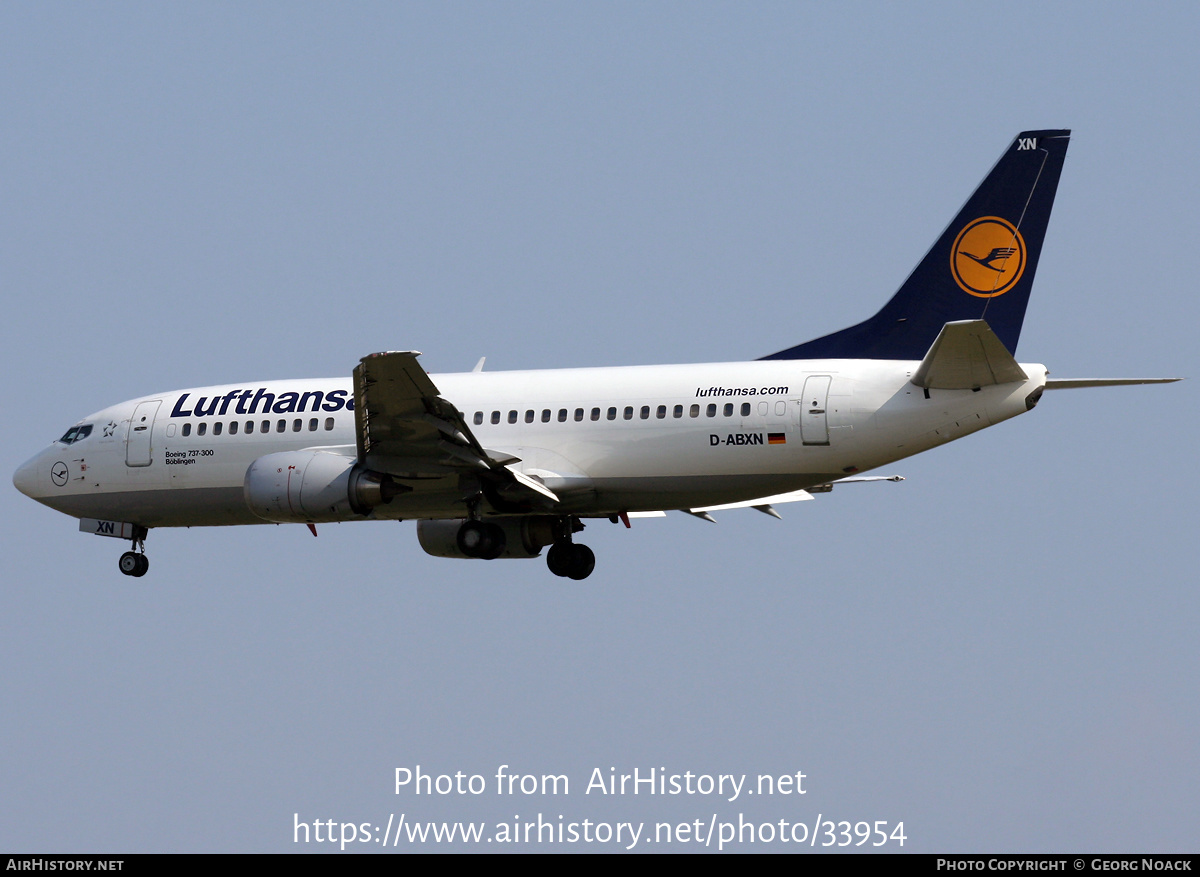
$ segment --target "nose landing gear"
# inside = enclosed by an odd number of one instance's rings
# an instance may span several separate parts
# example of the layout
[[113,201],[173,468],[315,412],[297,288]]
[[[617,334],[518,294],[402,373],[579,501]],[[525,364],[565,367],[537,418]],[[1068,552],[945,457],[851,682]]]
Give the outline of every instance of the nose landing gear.
[[131,542],[131,550],[123,553],[119,559],[118,565],[121,572],[127,576],[140,577],[145,575],[149,567],[149,561],[145,554],[144,542],[148,531],[142,527],[137,527]]
[[148,570],[149,564],[146,554],[133,551],[127,551],[120,556],[119,563],[119,567],[122,573],[129,576],[138,577],[144,576]]

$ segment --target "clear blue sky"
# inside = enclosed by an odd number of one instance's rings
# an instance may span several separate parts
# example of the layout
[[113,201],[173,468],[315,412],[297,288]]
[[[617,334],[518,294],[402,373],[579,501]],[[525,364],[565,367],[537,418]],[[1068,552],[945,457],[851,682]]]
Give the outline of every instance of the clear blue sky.
[[[0,275],[7,473],[89,412],[149,392],[225,382],[344,375],[370,351],[419,348],[430,371],[553,367],[749,359],[862,320],[886,300],[1018,130],[1069,126],[1074,132],[1018,356],[1047,364],[1056,377],[1191,376],[1181,385],[1049,394],[1034,413],[893,467],[906,483],[849,487],[783,510],[783,522],[749,511],[723,514],[717,527],[683,516],[588,529],[598,571],[582,585],[550,577],[542,562],[457,562],[425,556],[410,524],[266,527],[152,532],[150,576],[134,581],[117,573],[118,542],[78,534],[74,522],[8,489],[0,492],[4,568],[0,612],[0,849],[12,851],[293,851],[293,818],[385,823],[387,815],[490,822],[561,814],[569,820],[815,819],[905,821],[908,851],[1194,851],[1200,800],[1196,540],[1196,272],[1200,59],[1196,5],[995,4],[3,4],[0,8]],[[593,767],[703,773],[806,773],[803,799],[600,798],[582,793]],[[394,768],[418,765],[433,773],[564,773],[573,784],[566,799],[393,795]]]

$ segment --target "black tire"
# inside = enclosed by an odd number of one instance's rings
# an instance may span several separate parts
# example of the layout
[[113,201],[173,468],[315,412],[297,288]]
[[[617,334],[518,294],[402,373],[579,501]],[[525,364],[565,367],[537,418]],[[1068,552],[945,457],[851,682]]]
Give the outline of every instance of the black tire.
[[138,568],[131,574],[135,577],[139,577],[143,576],[147,573],[149,566],[148,557],[144,554],[138,554]]
[[137,576],[144,575],[145,571],[139,559],[140,555],[133,551],[129,551],[122,554],[118,563],[120,571],[127,576]]
[[572,543],[559,542],[551,546],[546,557],[548,569],[556,576],[567,577],[569,573],[574,546]]
[[569,568],[567,575],[574,580],[582,580],[588,578],[595,568],[595,554],[588,546],[580,544],[574,544]]

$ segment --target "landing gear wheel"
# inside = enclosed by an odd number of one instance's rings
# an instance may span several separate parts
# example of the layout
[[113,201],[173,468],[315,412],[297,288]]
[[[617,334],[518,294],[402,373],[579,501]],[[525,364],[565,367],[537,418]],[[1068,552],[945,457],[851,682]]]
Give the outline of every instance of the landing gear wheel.
[[551,546],[547,553],[547,566],[554,575],[562,577],[568,576],[574,545],[570,543],[559,542]]
[[595,568],[595,556],[593,552],[588,546],[581,544],[574,544],[570,566],[567,575],[574,580],[582,580],[588,578]]
[[503,553],[506,545],[506,538],[503,529],[496,524],[473,521],[467,521],[459,529],[456,540],[459,549],[465,556],[484,559],[495,559]]
[[547,565],[550,571],[557,576],[580,580],[587,578],[593,572],[595,565],[595,556],[591,549],[585,545],[565,542],[554,543],[547,553]]
[[144,576],[148,570],[149,563],[145,555],[130,551],[122,554],[119,560],[119,567],[122,573],[129,576],[138,577]]

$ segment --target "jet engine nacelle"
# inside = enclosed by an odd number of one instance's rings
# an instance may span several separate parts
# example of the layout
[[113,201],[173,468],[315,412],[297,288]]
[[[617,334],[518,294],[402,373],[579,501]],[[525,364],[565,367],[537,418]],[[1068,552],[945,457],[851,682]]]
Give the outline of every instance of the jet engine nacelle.
[[[531,558],[539,556],[542,547],[554,541],[553,524],[554,518],[546,516],[523,516],[517,517],[485,519],[486,524],[499,527],[504,532],[505,547],[499,558]],[[471,557],[461,550],[458,543],[458,533],[466,519],[447,520],[419,520],[417,527],[418,539],[423,550],[432,556],[465,559]]]
[[357,519],[369,514],[376,507],[387,503],[404,489],[387,475],[363,469],[354,457],[332,451],[310,450],[274,453],[256,459],[248,468],[244,482],[244,495],[247,506],[257,516],[274,523],[314,523]]

